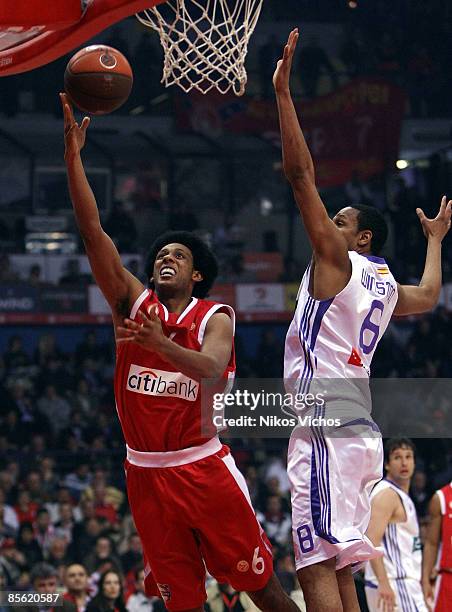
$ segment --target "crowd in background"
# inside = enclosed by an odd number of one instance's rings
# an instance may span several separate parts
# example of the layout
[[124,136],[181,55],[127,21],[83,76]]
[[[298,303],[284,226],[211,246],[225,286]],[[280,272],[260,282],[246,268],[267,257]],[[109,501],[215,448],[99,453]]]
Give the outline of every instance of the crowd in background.
[[[42,334],[34,352],[30,353],[24,337],[12,335],[0,362],[0,490],[0,574],[6,587],[29,588],[35,578],[34,569],[44,562],[56,570],[54,577],[60,589],[71,583],[70,572],[82,574],[83,590],[92,598],[97,592],[99,579],[107,570],[119,573],[127,599],[133,595],[144,597],[138,587],[142,570],[141,548],[128,507],[122,466],[124,445],[114,406],[112,379],[114,366],[112,344],[99,342],[94,331],[89,331],[73,352],[63,353],[52,334]],[[252,500],[262,524],[274,546],[275,568],[286,590],[290,593],[295,587],[295,573],[291,546],[290,496],[285,464],[286,439],[232,439],[227,441],[231,446],[238,465],[245,475]],[[377,351],[373,375],[385,377],[450,377],[451,352],[446,331],[451,325],[451,316],[440,308],[435,314],[421,319],[402,329],[394,323]],[[413,480],[412,494],[423,526],[431,493],[452,479],[452,443],[445,438],[432,445],[430,440],[418,439],[417,473]],[[238,376],[281,377],[283,345],[280,328],[269,325],[263,328],[255,354],[249,354],[245,328],[239,329],[237,340]],[[451,410],[443,414],[442,431],[451,430]]]

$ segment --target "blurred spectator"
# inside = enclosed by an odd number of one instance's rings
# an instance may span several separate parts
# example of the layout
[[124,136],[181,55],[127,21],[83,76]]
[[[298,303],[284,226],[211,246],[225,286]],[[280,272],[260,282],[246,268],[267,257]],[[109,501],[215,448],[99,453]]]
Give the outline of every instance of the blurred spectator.
[[121,568],[120,562],[114,552],[112,540],[105,536],[99,536],[96,540],[94,549],[86,558],[85,565],[89,573],[99,571],[99,569],[105,562],[112,563],[117,568]]
[[117,571],[109,570],[102,574],[100,577],[98,585],[98,593],[88,604],[86,608],[86,612],[108,612],[112,611],[117,612],[126,612],[123,594],[122,576]]
[[42,335],[39,339],[37,348],[34,354],[34,360],[37,365],[45,368],[48,364],[49,360],[53,359],[54,360],[61,361],[64,359],[64,355],[57,346],[55,335],[48,333]]
[[45,498],[49,499],[56,491],[59,483],[59,479],[55,472],[55,462],[53,458],[48,456],[44,456],[41,460],[39,466],[39,471],[41,478],[41,485]]
[[67,551],[68,547],[68,541],[63,537],[58,537],[55,535],[50,541],[48,548],[47,555],[47,561],[52,564],[56,568],[65,567],[68,563],[70,559]]
[[26,488],[30,495],[31,500],[39,504],[43,503],[43,497],[42,480],[41,475],[36,469],[31,469],[28,473],[26,477],[25,483]]
[[88,580],[88,575],[86,569],[82,564],[70,563],[66,568],[64,581],[66,589],[66,591],[63,596],[65,600],[71,601],[76,607],[78,612],[85,612],[87,604],[90,600],[90,596]]
[[156,612],[160,610],[164,611],[165,607],[162,601],[156,597],[147,597],[144,590],[144,571],[142,567],[134,571],[135,583],[134,585],[135,591],[128,599],[126,605],[128,612]]
[[74,521],[72,505],[68,502],[64,502],[59,505],[59,520],[54,523],[55,531],[55,536],[62,538],[64,538],[66,542],[70,543],[72,540],[72,533],[74,525]]
[[14,335],[9,338],[7,351],[3,354],[4,363],[7,373],[10,371],[20,367],[25,367],[29,365],[31,361],[29,355],[25,351],[23,347],[23,340],[21,336],[17,335]]
[[38,400],[37,405],[40,412],[46,416],[50,423],[53,431],[57,434],[68,425],[71,407],[68,401],[59,395],[55,385],[50,384],[45,387],[43,396]]
[[30,567],[43,560],[43,554],[41,548],[35,538],[33,527],[31,522],[23,522],[20,526],[17,542],[17,549],[23,554],[27,561],[27,563]]
[[42,279],[42,270],[40,264],[35,264],[30,267],[29,275],[27,279],[27,283],[33,287],[38,288],[45,284]]
[[284,546],[288,544],[291,530],[291,519],[289,513],[283,512],[281,500],[278,496],[274,495],[267,498],[265,517],[262,526],[270,540],[275,542],[280,545]]
[[415,505],[419,518],[425,517],[428,513],[428,504],[432,494],[432,490],[427,487],[427,477],[425,472],[420,470],[415,471],[411,485],[410,495]]
[[60,278],[59,283],[60,286],[75,286],[80,287],[88,285],[92,282],[92,278],[90,274],[85,274],[81,272],[80,263],[79,259],[68,259],[66,263],[66,267],[64,275]]
[[75,353],[75,363],[77,367],[80,367],[86,359],[100,360],[101,362],[105,360],[105,347],[98,344],[95,330],[90,330],[85,334],[85,338],[83,342],[77,345]]
[[19,528],[19,520],[15,509],[11,506],[5,503],[6,497],[4,492],[0,487],[0,516],[3,524],[11,529],[13,533],[17,532]]
[[70,492],[74,499],[78,500],[83,492],[90,484],[92,479],[92,475],[90,471],[90,467],[88,463],[82,462],[76,466],[76,468],[74,472],[69,473],[63,480],[63,484]]
[[33,523],[35,520],[39,506],[37,503],[32,501],[30,493],[27,488],[19,492],[15,509],[20,524],[27,523]]
[[14,269],[8,254],[4,253],[0,255],[0,283],[13,283],[19,281],[19,275]]
[[95,515],[100,518],[107,520],[111,525],[116,525],[118,522],[118,517],[114,506],[106,501],[106,495],[107,493],[105,485],[100,483],[93,486],[93,498],[95,511]]
[[35,538],[43,551],[46,555],[52,540],[55,534],[55,530],[50,520],[50,515],[47,509],[42,507],[37,510],[36,519],[34,525],[34,532]]
[[307,44],[301,45],[299,54],[298,71],[300,81],[304,94],[308,98],[315,98],[318,93],[318,87],[320,78],[324,72],[328,73],[332,83],[333,89],[337,87],[337,75],[326,53],[323,48],[319,46],[317,37],[313,36],[308,39]]
[[135,532],[129,536],[128,543],[127,551],[122,554],[120,558],[121,560],[121,564],[124,574],[128,574],[129,571],[137,567],[142,561],[143,556],[143,552],[140,537]]
[[[26,564],[25,556],[17,549],[15,541],[13,537],[0,537],[0,569],[6,578],[6,583],[8,587],[14,586],[17,582],[20,576],[22,569]],[[2,528],[2,523],[0,518],[0,531]]]

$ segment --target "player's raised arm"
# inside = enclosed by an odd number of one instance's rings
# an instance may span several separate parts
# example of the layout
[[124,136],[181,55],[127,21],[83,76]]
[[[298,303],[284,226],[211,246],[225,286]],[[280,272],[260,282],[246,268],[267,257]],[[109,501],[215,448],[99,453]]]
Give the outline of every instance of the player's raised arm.
[[60,94],[64,115],[65,159],[67,171],[69,190],[77,224],[88,256],[93,274],[97,283],[113,311],[113,315],[117,314],[123,316],[128,313],[132,305],[144,288],[141,282],[137,279],[123,267],[119,254],[111,238],[103,231],[95,198],[87,179],[81,158],[81,151],[84,146],[86,138],[86,131],[90,122],[89,118],[85,117],[80,126],[76,123],[71,106],[65,94]]
[[315,185],[315,174],[313,161],[304,137],[290,93],[290,76],[292,63],[299,35],[297,28],[291,32],[284,50],[283,58],[278,62],[273,81],[277,100],[281,132],[283,155],[283,164],[285,175],[290,183],[316,258],[326,261],[339,269],[349,271],[350,265],[346,241],[334,223],[329,217]]
[[452,201],[447,202],[447,197],[443,196],[438,214],[434,219],[427,218],[421,209],[417,209],[417,213],[423,228],[424,234],[427,239],[427,252],[423,276],[418,286],[398,285],[398,301],[394,311],[395,315],[404,315],[417,314],[430,311],[437,305],[440,294],[442,282],[441,253],[442,241],[451,227]]
[[422,576],[422,585],[425,601],[431,607],[433,603],[433,598],[432,575],[437,559],[440,542],[442,517],[441,512],[441,506],[439,496],[436,492],[432,498],[429,505],[429,513],[430,521],[428,525],[425,539],[423,553]]

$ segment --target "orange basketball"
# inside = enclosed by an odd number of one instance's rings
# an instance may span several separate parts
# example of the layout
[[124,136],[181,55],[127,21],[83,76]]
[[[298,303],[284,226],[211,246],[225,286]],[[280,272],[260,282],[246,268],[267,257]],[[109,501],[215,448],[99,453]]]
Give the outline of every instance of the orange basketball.
[[119,108],[126,102],[131,92],[133,84],[133,74],[130,64],[123,54],[114,48],[103,45],[92,45],[81,50],[70,59],[65,72],[64,80],[65,90],[72,103],[82,111],[94,115],[101,115],[110,113]]

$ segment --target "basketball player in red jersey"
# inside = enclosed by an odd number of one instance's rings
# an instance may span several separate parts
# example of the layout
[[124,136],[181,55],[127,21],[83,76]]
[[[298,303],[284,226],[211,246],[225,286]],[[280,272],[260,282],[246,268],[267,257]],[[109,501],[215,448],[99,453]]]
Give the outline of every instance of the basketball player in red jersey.
[[80,155],[90,120],[85,118],[80,126],[76,123],[67,97],[61,93],[65,122],[65,155],[70,193],[77,222],[95,279],[111,308],[117,343],[117,360],[115,376],[115,393],[117,408],[127,447],[126,474],[129,501],[136,526],[142,541],[145,559],[145,586],[148,595],[161,595],[170,611],[202,612],[206,596],[204,585],[206,569],[221,583],[228,582],[237,590],[246,591],[263,612],[294,612],[300,609],[285,594],[273,573],[271,551],[267,539],[255,517],[244,478],[237,469],[228,448],[222,445],[215,432],[201,427],[201,379],[233,378],[235,367],[233,342],[234,316],[232,308],[203,299],[216,279],[217,265],[213,254],[200,239],[186,232],[170,233],[159,238],[151,249],[147,269],[153,289],[148,289],[123,267],[115,245],[102,229],[95,199],[86,177]]
[[[427,530],[426,540],[424,545],[422,583],[425,599],[434,612],[449,612],[452,608],[452,482],[435,492],[430,502],[429,508],[430,520]],[[436,579],[435,592],[433,595],[432,580],[432,575],[437,562],[439,549],[441,550],[439,560],[438,575]]]

